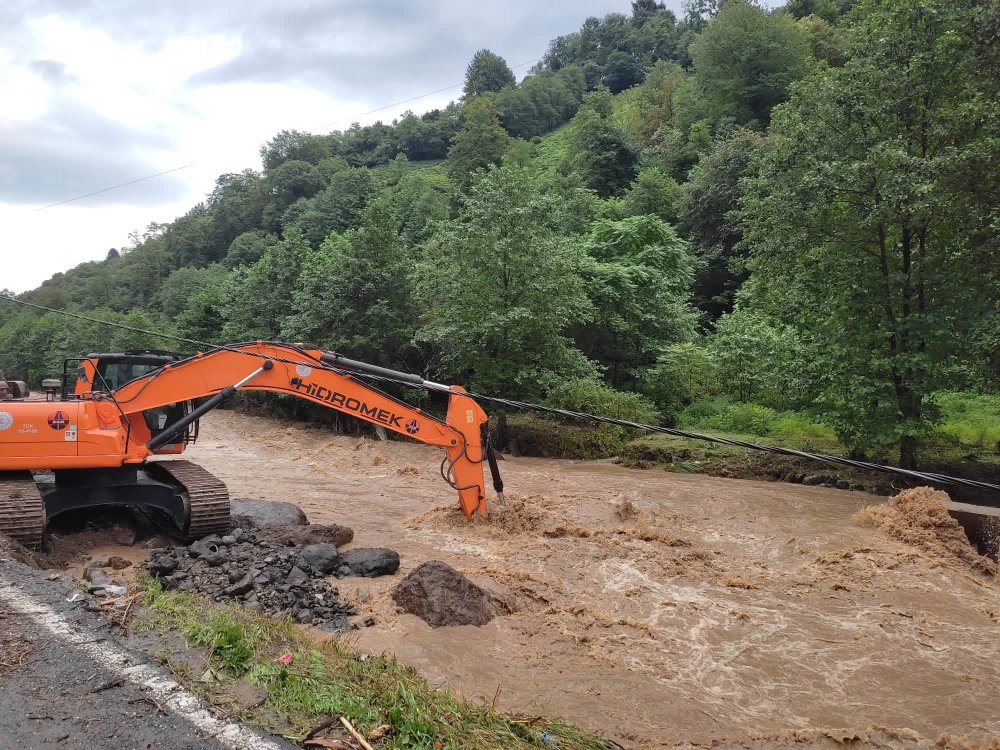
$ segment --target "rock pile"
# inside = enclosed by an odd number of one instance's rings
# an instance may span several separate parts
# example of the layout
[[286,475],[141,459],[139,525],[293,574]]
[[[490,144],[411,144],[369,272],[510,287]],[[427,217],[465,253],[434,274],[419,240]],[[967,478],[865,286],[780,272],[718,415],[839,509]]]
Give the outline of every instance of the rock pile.
[[395,573],[399,566],[399,554],[389,549],[356,549],[340,554],[335,545],[325,541],[302,543],[310,539],[344,539],[349,529],[313,525],[299,528],[297,533],[287,534],[282,530],[236,528],[224,536],[213,535],[196,541],[188,546],[167,548],[155,554],[144,566],[161,580],[165,588],[199,593],[219,602],[234,601],[254,610],[270,614],[290,614],[297,622],[314,625],[329,631],[345,631],[355,627],[348,618],[356,613],[353,607],[340,599],[338,590],[326,581],[328,575],[370,577]]

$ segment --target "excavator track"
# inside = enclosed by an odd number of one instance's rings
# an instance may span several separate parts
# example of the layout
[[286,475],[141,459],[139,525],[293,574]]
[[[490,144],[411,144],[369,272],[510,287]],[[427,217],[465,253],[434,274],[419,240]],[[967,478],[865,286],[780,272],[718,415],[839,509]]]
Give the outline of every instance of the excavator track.
[[157,461],[156,466],[167,473],[185,489],[188,495],[190,520],[185,535],[191,540],[215,533],[225,534],[230,528],[230,503],[228,491],[224,483],[199,465],[186,460]]
[[0,476],[0,532],[30,549],[41,549],[43,543],[46,518],[44,502],[30,471],[5,473]]

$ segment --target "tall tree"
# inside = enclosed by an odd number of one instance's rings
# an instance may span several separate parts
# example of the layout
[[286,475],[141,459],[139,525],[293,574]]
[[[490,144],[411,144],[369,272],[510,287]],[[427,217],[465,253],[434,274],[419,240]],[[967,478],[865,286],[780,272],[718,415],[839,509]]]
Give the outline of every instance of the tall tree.
[[632,54],[619,50],[610,55],[606,64],[602,82],[612,93],[616,94],[642,82],[644,75],[644,70],[640,61]]
[[695,332],[696,312],[690,304],[690,289],[694,268],[694,261],[688,246],[669,225],[654,216],[644,214],[617,221],[603,220],[595,223],[586,244],[588,258],[583,270],[588,292],[596,312],[594,320],[574,331],[576,341],[584,353],[608,367],[607,377],[615,387],[626,384],[635,385],[641,369],[653,364],[660,349],[667,344],[689,339]]
[[640,172],[623,197],[621,207],[623,214],[627,216],[653,215],[670,224],[676,223],[681,189],[676,181],[655,167],[651,167]]
[[587,95],[583,106],[571,122],[570,131],[572,147],[567,156],[570,168],[579,173],[585,185],[604,197],[615,195],[625,190],[635,177],[639,158],[638,148],[612,118],[612,97],[605,88]]
[[689,174],[689,179],[681,191],[680,210],[680,226],[686,237],[692,241],[697,255],[702,261],[695,280],[694,291],[696,303],[711,321],[733,309],[738,291],[747,276],[741,246],[742,230],[739,221],[732,213],[738,208],[742,189],[742,180],[747,170],[752,156],[763,138],[749,131],[739,130],[730,138],[716,141]]
[[833,24],[837,23],[851,8],[853,0],[788,0],[784,6],[784,10],[798,19],[814,16]]
[[440,375],[465,380],[478,389],[537,398],[554,379],[593,374],[594,369],[566,336],[567,327],[588,317],[590,307],[579,272],[583,257],[578,244],[561,236],[551,224],[558,211],[555,199],[541,193],[527,174],[514,166],[489,167],[463,198],[458,219],[442,224],[427,246],[426,257],[420,267],[420,292],[425,311],[425,324],[418,337],[436,347],[441,356]]
[[944,0],[864,0],[849,36],[850,59],[843,68],[822,70],[795,87],[791,101],[775,113],[772,144],[763,157],[759,175],[750,181],[742,208],[747,240],[753,251],[753,295],[773,313],[795,324],[805,336],[817,403],[845,440],[859,449],[874,443],[896,443],[903,467],[916,465],[918,440],[932,419],[926,396],[935,389],[948,385],[949,364],[962,360],[969,333],[997,297],[995,238],[1000,185],[994,159],[1000,138],[1000,106],[995,4]]
[[295,130],[283,130],[259,149],[264,169],[269,172],[286,161],[299,160],[312,164],[317,164],[323,159],[332,155],[330,142],[329,138]]
[[716,117],[731,116],[739,123],[756,123],[764,127],[769,120],[771,109],[786,98],[790,84],[805,74],[810,53],[807,35],[788,14],[769,14],[753,0],[727,0],[691,46],[690,51],[693,60],[696,83],[711,103]]
[[223,338],[228,341],[271,340],[277,338],[281,330],[283,319],[292,313],[291,301],[306,257],[310,249],[305,239],[293,229],[281,241],[267,247],[263,256],[253,266],[238,266],[228,278],[221,309],[226,322],[223,331]]
[[398,222],[385,198],[374,201],[365,211],[359,227],[350,230],[345,235],[331,234],[319,249],[310,253],[303,264],[293,303],[295,314],[285,321],[282,334],[296,340],[307,340],[346,352],[349,356],[383,366],[402,367],[417,321],[411,277],[413,260],[396,228]]
[[499,117],[493,103],[487,98],[479,97],[467,102],[462,109],[465,121],[463,128],[454,136],[448,155],[448,175],[459,185],[465,186],[470,183],[476,171],[491,164],[498,164],[510,147],[512,140],[500,123]]
[[506,87],[512,87],[516,85],[516,77],[504,59],[487,49],[481,49],[475,53],[467,69],[463,92],[466,98],[481,96],[487,93],[497,92]]
[[224,174],[217,178],[215,189],[210,193],[206,202],[211,222],[211,237],[213,246],[218,249],[228,248],[234,239],[242,233],[254,230],[259,224],[262,212],[269,199],[267,188],[259,173],[249,169],[237,174]]
[[267,179],[267,188],[272,198],[263,211],[262,218],[263,227],[274,232],[280,231],[284,212],[299,199],[312,197],[323,188],[323,180],[318,168],[302,160],[285,161],[269,172]]
[[408,172],[391,191],[390,196],[394,214],[398,219],[403,237],[411,245],[421,244],[430,236],[434,222],[448,218],[450,209],[450,197],[452,187],[447,177],[440,172]]

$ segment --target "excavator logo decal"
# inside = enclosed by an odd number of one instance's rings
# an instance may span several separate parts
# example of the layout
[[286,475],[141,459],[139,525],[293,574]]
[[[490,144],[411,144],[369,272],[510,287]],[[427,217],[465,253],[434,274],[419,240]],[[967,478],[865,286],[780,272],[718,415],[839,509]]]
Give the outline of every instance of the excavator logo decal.
[[51,428],[55,430],[64,430],[69,424],[69,418],[63,411],[56,411],[48,416],[47,421]]
[[418,420],[414,419],[411,419],[406,422],[406,429],[409,434],[415,434],[419,432],[420,426]]
[[303,391],[310,397],[330,403],[334,407],[357,413],[360,417],[398,429],[402,429],[401,417],[385,409],[369,405],[363,401],[312,383],[307,383],[297,378],[292,380],[292,384],[298,391]]

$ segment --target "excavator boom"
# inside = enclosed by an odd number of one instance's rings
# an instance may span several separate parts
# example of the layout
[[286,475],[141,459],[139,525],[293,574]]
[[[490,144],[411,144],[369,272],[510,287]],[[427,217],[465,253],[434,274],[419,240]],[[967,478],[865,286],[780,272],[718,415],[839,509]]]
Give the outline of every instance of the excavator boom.
[[132,426],[125,462],[138,463],[149,457],[163,438],[153,443],[146,422],[137,416],[146,411],[173,403],[206,396],[218,398],[218,404],[239,390],[274,392],[294,396],[355,417],[413,439],[445,449],[452,482],[459,492],[461,508],[469,518],[477,511],[486,511],[483,469],[483,427],[489,419],[481,407],[458,386],[449,388],[449,408],[444,422],[411,405],[379,391],[349,375],[350,371],[363,371],[419,385],[428,385],[420,377],[348,360],[325,350],[275,343],[259,342],[229,346],[166,365],[117,389],[114,395]]

